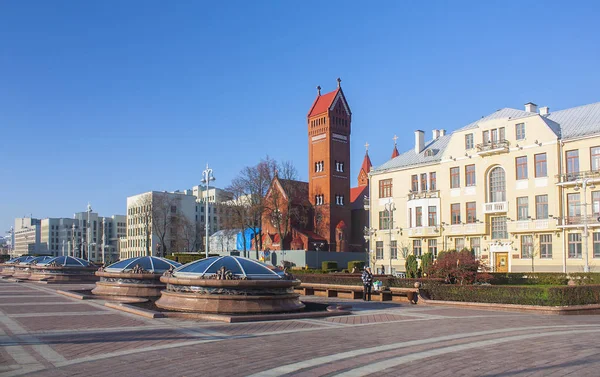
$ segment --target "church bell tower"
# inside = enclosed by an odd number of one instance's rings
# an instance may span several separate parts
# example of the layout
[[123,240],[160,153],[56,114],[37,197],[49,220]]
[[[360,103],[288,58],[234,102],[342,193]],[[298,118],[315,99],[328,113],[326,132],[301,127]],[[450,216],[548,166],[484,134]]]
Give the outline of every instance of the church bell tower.
[[349,251],[349,230],[351,226],[350,187],[350,150],[351,112],[341,87],[341,79],[337,78],[337,90],[321,95],[321,86],[317,86],[317,96],[307,116],[308,127],[309,161],[309,198],[315,210],[315,221],[314,228],[316,233],[327,240],[330,251]]

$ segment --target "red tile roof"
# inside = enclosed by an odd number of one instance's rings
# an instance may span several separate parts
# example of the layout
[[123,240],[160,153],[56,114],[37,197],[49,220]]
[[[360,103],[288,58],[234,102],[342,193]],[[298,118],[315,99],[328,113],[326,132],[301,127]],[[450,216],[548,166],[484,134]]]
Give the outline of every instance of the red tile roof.
[[[368,186],[361,186],[357,187],[354,187],[350,189],[350,202],[353,203],[358,199],[362,200],[363,196],[363,195],[367,194],[367,192]],[[361,206],[363,205],[362,201],[361,203],[360,201]]]
[[338,87],[337,89],[329,93],[322,95],[317,96],[310,110],[309,109],[308,118],[322,113],[328,112],[327,111],[332,104],[336,96],[340,90]]

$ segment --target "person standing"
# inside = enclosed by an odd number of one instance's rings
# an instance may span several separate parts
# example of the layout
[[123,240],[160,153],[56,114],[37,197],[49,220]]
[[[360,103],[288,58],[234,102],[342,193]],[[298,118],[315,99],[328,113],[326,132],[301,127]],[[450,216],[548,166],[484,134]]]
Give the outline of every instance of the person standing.
[[373,282],[373,275],[371,271],[370,267],[366,267],[362,274],[363,288],[363,300],[366,301],[371,301],[371,293]]

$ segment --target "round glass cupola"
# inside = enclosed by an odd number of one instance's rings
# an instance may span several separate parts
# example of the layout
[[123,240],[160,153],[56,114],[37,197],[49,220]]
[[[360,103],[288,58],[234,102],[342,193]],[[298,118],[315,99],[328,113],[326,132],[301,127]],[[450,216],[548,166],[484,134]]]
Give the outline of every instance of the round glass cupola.
[[173,272],[173,276],[177,278],[194,278],[209,279],[222,270],[228,271],[234,276],[239,279],[256,280],[281,280],[285,278],[284,271],[276,267],[270,266],[254,260],[237,256],[220,256],[218,257],[211,257],[191,262],[178,268]]
[[150,273],[163,273],[171,268],[175,269],[182,266],[180,263],[164,258],[152,256],[143,256],[141,257],[134,257],[119,261],[105,268],[104,271],[108,272],[125,273],[132,271],[137,266]]

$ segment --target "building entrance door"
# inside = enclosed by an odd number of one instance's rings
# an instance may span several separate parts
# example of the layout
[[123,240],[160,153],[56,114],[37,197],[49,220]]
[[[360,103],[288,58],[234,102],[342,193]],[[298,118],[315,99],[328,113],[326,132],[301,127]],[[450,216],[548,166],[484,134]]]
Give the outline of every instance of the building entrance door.
[[498,252],[500,253],[496,253],[495,264],[495,272],[500,272],[507,273],[508,271],[508,253],[504,252]]

